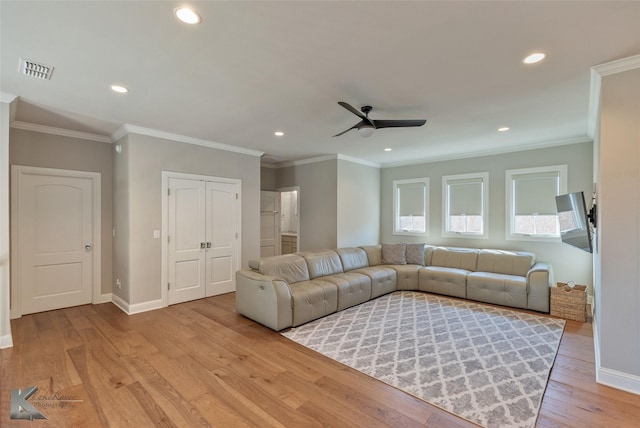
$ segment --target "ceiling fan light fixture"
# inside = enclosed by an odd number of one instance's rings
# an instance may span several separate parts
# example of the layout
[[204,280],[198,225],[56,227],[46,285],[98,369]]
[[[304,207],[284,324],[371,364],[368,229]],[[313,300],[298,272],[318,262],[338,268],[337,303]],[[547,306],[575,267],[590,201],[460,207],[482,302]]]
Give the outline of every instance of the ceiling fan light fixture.
[[359,128],[358,127],[358,132],[362,137],[366,138],[371,136],[372,135],[373,135],[375,128],[372,126],[368,126],[366,125]]

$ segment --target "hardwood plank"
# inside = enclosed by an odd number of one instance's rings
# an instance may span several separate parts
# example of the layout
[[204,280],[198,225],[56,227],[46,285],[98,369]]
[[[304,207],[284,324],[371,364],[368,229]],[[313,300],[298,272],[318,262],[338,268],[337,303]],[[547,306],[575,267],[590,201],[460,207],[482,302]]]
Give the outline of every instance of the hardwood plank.
[[[474,425],[403,392],[299,345],[235,312],[235,296],[231,293],[131,316],[125,314],[112,304],[88,305],[26,316],[11,321],[14,347],[0,351],[0,426],[22,427],[25,421],[9,420],[9,402],[12,389],[37,385],[42,392],[64,394],[82,400],[68,408],[56,407],[46,408],[48,421],[36,421],[34,426],[60,427],[136,426],[315,427],[424,426],[434,428],[466,428]],[[640,396],[597,384],[595,380],[592,324],[568,320],[536,425],[545,428],[588,426],[595,427],[635,427],[640,419]]]

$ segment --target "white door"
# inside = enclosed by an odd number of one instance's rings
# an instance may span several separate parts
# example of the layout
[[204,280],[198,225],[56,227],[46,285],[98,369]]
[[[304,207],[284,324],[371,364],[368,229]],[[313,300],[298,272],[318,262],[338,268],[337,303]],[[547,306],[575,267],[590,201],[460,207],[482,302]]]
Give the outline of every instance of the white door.
[[238,269],[239,261],[239,198],[239,183],[232,182],[173,177],[169,177],[167,184],[168,188],[167,211],[167,255],[168,305],[235,291],[235,273]]
[[45,173],[19,171],[12,176],[17,182],[14,188],[17,193],[13,210],[18,251],[14,260],[17,265],[16,289],[19,294],[20,314],[26,314],[91,303],[94,271],[93,259],[94,231],[94,185],[92,177],[49,175]]
[[235,273],[238,269],[238,261],[237,252],[238,248],[237,205],[237,187],[235,183],[206,182],[206,293],[207,297],[235,291]]
[[168,213],[168,247],[168,278],[169,282],[168,305],[205,297],[206,246],[205,235],[205,185],[204,181],[173,178],[169,178]]
[[260,216],[261,220],[260,229],[261,238],[260,245],[260,257],[266,257],[281,254],[281,219],[280,215],[281,197],[280,192],[261,191],[261,211]]

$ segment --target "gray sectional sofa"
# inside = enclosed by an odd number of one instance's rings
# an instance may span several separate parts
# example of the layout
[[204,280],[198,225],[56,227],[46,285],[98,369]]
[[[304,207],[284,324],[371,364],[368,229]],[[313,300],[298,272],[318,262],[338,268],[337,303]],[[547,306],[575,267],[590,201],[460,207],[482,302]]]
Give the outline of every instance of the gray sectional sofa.
[[395,244],[356,247],[300,253],[263,258],[249,262],[250,269],[239,270],[236,274],[236,304],[237,312],[276,331],[296,326],[367,301],[397,290],[411,290],[428,292],[542,312],[549,312],[549,291],[553,280],[551,266],[545,262],[536,262],[534,253],[479,249],[438,247],[419,244]]

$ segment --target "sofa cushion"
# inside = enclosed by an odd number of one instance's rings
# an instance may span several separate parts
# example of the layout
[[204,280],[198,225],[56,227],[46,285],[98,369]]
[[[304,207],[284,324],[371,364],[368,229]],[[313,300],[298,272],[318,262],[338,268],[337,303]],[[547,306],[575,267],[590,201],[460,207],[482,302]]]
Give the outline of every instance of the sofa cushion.
[[343,273],[342,263],[337,253],[332,250],[324,250],[326,251],[308,252],[301,252],[297,254],[302,256],[306,261],[308,267],[310,280],[320,277],[339,273]]
[[417,291],[419,288],[419,276],[418,274],[422,266],[415,264],[409,264],[405,265],[391,265],[390,267],[396,271],[396,290],[406,290]]
[[346,273],[332,275],[320,278],[324,281],[330,282],[336,285],[338,294],[337,295],[338,300],[337,309],[339,311],[368,301],[371,297],[371,279],[367,276],[361,273],[346,272]]
[[419,290],[434,293],[463,298],[466,298],[466,279],[470,271],[462,269],[434,266],[428,266],[419,270]]
[[382,264],[382,254],[381,245],[371,245],[367,246],[360,246],[359,248],[363,249],[367,256],[369,266],[376,266]]
[[296,283],[290,286],[293,308],[293,313],[292,326],[297,326],[324,316],[328,315],[337,311],[337,287],[332,283],[320,280],[310,280]]
[[527,308],[527,284],[525,276],[511,275],[483,272],[472,272],[467,277],[467,298],[473,300],[506,306],[521,308]]
[[372,266],[351,271],[350,273],[361,273],[368,276],[371,280],[371,299],[378,297],[391,292],[396,291],[397,277],[396,271],[390,267],[386,266]]
[[406,263],[408,264],[425,265],[425,244],[406,244]]
[[406,243],[390,244],[386,244],[382,243],[382,264],[395,265],[402,265],[407,264],[406,257]]
[[347,272],[351,270],[365,267],[369,266],[366,252],[361,248],[344,248],[342,249],[338,249],[336,250],[341,260],[344,272]]
[[308,268],[305,259],[297,255],[291,254],[283,255],[261,258],[256,261],[250,262],[250,266],[256,266],[256,268],[261,274],[281,278],[291,284],[296,282],[305,281],[310,279]]
[[487,272],[512,275],[526,276],[528,272],[535,263],[535,256],[533,253],[505,251],[499,250],[485,250],[480,251],[478,255],[477,268],[477,272]]
[[431,265],[434,266],[461,269],[471,271],[476,271],[478,250],[474,249],[437,247],[433,251],[431,258]]

